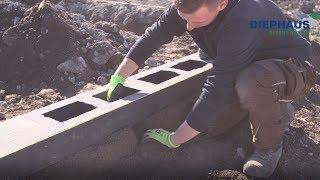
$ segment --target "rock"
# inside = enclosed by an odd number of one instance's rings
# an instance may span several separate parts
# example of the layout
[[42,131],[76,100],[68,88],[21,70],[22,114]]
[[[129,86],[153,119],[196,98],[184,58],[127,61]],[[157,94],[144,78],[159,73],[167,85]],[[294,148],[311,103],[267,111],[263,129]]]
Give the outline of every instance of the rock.
[[77,84],[80,86],[84,86],[85,85],[85,81],[81,81]]
[[73,73],[78,74],[82,74],[87,70],[88,66],[86,62],[82,57],[79,57],[75,59],[67,60],[66,62],[62,63],[61,64],[57,66],[58,71],[65,72]]
[[108,33],[119,33],[120,29],[121,28],[117,25],[113,23],[104,21],[99,21],[95,24],[96,28],[98,28]]
[[81,47],[82,52],[85,54],[88,52],[86,51],[88,51],[86,47]]
[[20,20],[20,18],[19,17],[15,17],[13,21],[13,24],[16,25],[17,25]]
[[108,82],[107,78],[103,76],[99,76],[97,79],[97,83],[101,85],[106,85]]
[[87,65],[84,59],[82,58],[84,57],[79,57],[78,56],[77,61],[85,67],[87,67]]
[[39,88],[35,88],[31,91],[35,92],[39,91]]
[[0,91],[0,98],[4,97],[5,95],[5,93],[6,91],[2,89]]
[[92,60],[96,65],[101,66],[105,65],[112,56],[117,52],[115,48],[112,46],[110,42],[106,41],[101,41],[93,44],[89,47],[90,49],[88,52],[88,59]]
[[78,14],[70,13],[70,15],[74,21],[76,21],[78,23],[84,22],[85,20],[85,16],[80,14]]
[[124,58],[124,55],[120,52],[115,53],[112,57],[111,56],[108,63],[108,67],[115,68],[113,69],[117,68]]
[[160,16],[163,11],[165,6],[161,7],[162,6],[145,7],[133,4],[127,3],[120,3],[113,1],[108,1],[108,3],[105,3],[100,6],[90,7],[90,11],[89,16],[91,21],[95,22],[104,21],[108,21],[115,24],[119,25],[122,30],[134,32],[137,34],[142,34],[145,30],[148,27]]
[[[122,31],[120,32],[121,34],[124,38],[123,46],[124,45],[128,50],[139,38],[140,37],[136,35],[131,32]],[[128,44],[128,48],[127,46]]]
[[6,120],[6,118],[5,114],[1,113],[0,114],[0,121]]
[[20,101],[21,97],[21,96],[16,94],[13,94],[5,96],[5,102],[9,104],[11,103],[15,103],[19,101]]
[[114,74],[115,71],[112,69],[108,69],[107,71],[107,75],[111,75]]
[[5,108],[7,107],[7,103],[4,101],[0,101],[0,107]]
[[148,58],[145,62],[145,64],[146,66],[155,67],[157,66],[157,61],[153,58],[152,57]]
[[69,76],[68,79],[70,82],[74,84],[76,80],[74,76]]
[[55,92],[53,89],[42,89],[37,95],[41,97],[48,96],[56,93]]
[[15,10],[19,8],[20,8],[21,4],[17,2],[10,2],[7,7],[7,11],[10,12]]

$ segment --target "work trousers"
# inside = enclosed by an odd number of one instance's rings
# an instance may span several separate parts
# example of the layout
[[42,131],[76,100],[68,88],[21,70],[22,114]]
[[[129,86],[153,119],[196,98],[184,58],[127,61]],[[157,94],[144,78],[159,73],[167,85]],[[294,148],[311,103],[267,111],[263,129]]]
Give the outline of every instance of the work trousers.
[[303,63],[290,58],[285,60],[275,59],[268,59],[256,61],[239,73],[236,80],[234,88],[237,95],[233,102],[228,105],[220,116],[213,121],[208,121],[200,126],[196,123],[201,123],[201,119],[194,118],[193,114],[214,115],[210,110],[210,103],[216,102],[210,102],[210,98],[206,97],[207,92],[202,92],[189,115],[187,121],[191,127],[208,127],[207,130],[213,133],[219,133],[224,132],[246,117],[249,117],[252,134],[252,143],[256,148],[263,149],[277,148],[281,146],[284,132],[287,127],[293,119],[294,115],[294,109],[291,103],[294,99],[301,97],[315,84],[316,74],[312,65],[307,62]]

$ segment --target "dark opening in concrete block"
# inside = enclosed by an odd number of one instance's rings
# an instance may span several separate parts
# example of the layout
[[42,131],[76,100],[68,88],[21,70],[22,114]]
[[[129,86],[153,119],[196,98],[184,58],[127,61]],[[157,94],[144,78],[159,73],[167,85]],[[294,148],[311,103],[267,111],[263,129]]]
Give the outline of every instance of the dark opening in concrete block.
[[159,71],[159,72],[152,74],[149,75],[141,78],[139,80],[145,81],[148,82],[155,84],[159,84],[166,81],[179,75],[179,74],[174,72],[168,71]]
[[189,71],[200,68],[206,65],[207,63],[199,61],[193,60],[190,60],[183,62],[176,65],[171,68],[174,68],[182,70]]
[[[121,99],[127,96],[129,96],[133,94],[134,94],[139,91],[139,90],[131,88],[124,86],[122,86],[120,90],[114,91],[118,94],[114,94],[111,100],[109,101],[111,102]],[[106,99],[108,91],[104,91],[104,92],[94,95],[93,97],[98,98],[103,100],[107,100]]]
[[77,102],[72,103],[54,110],[43,114],[45,117],[49,117],[56,120],[60,122],[63,122],[80,115],[90,111],[96,108],[95,106],[81,102],[77,101]]

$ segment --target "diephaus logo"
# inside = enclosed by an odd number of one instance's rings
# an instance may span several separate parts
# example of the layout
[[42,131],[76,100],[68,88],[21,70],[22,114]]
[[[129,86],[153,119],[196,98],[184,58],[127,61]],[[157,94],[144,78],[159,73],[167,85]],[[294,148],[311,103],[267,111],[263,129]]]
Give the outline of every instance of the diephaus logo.
[[[295,21],[287,20],[253,20],[249,21],[249,24],[250,28],[255,29],[302,29],[302,28],[306,29],[310,29],[311,25],[311,23],[309,19],[304,19],[302,20]],[[318,13],[312,13],[307,15],[309,16],[309,17],[315,20],[320,20],[320,14]]]

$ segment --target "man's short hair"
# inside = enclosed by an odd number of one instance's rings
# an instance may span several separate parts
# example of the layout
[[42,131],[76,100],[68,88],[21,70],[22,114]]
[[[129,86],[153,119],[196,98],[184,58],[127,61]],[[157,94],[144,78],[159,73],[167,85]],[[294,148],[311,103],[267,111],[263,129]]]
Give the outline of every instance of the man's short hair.
[[195,11],[203,5],[207,5],[210,6],[214,4],[217,0],[174,0],[174,7],[180,11],[187,14],[195,12]]

